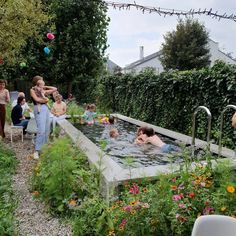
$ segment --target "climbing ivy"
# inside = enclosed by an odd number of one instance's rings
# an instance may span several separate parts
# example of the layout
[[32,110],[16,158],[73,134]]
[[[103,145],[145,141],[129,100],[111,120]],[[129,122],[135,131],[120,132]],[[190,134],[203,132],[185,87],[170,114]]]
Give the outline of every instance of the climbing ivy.
[[[231,104],[236,104],[235,92],[236,90],[236,66],[218,62],[212,67],[199,70],[179,71],[171,71],[162,73],[158,75],[153,72],[153,70],[148,69],[137,75],[131,74],[107,76],[100,79],[99,84],[100,95],[99,100],[104,107],[109,108],[116,112],[169,129],[189,135],[191,135],[192,117],[194,110],[199,106],[205,106],[209,108],[212,114],[212,137],[213,141],[217,142],[219,134],[220,118],[220,114],[226,105]],[[233,111],[229,110],[224,117],[224,123],[223,144],[233,148],[235,142],[233,130],[230,123]],[[207,127],[207,121],[206,114],[201,110],[197,116],[197,138],[206,139]]]

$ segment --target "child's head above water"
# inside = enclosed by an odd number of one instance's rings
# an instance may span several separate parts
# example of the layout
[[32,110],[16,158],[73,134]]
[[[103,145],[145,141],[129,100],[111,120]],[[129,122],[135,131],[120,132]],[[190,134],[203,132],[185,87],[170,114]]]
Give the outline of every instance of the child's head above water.
[[109,124],[114,124],[115,119],[114,116],[109,116],[108,120]]
[[111,138],[117,138],[119,135],[118,130],[115,128],[114,128],[110,130],[109,134]]
[[144,134],[145,134],[149,137],[153,136],[154,134],[155,136],[155,133],[153,129],[154,128],[146,127],[139,127],[137,132],[137,136]]
[[154,128],[147,127],[146,128],[143,132],[143,134],[145,134],[149,137],[156,135],[155,134],[154,130],[152,129]]
[[89,110],[92,112],[95,112],[96,110],[96,105],[94,104],[90,104]]
[[142,134],[144,134],[144,133],[147,128],[148,127],[139,127],[137,131],[137,136],[138,136]]

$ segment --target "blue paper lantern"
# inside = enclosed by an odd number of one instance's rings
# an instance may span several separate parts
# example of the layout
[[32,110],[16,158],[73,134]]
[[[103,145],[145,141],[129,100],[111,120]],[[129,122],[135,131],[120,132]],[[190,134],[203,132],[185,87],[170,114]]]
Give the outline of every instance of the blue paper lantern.
[[49,55],[50,53],[50,49],[48,47],[44,47],[44,50],[45,54]]

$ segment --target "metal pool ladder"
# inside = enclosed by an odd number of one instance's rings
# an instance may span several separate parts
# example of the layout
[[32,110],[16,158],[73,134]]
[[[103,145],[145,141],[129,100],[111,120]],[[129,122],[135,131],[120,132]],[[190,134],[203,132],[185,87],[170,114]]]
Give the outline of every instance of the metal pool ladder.
[[193,117],[192,134],[192,146],[194,149],[195,143],[196,127],[196,116],[199,110],[204,110],[207,114],[208,119],[208,123],[207,140],[207,149],[210,150],[210,140],[211,126],[211,122],[212,116],[210,111],[207,107],[203,106],[199,106],[194,112]]
[[227,105],[221,113],[220,120],[220,129],[219,140],[218,153],[219,157],[221,155],[222,147],[222,134],[224,119],[223,120],[225,111],[231,108],[233,108],[236,112],[236,106],[234,105]]

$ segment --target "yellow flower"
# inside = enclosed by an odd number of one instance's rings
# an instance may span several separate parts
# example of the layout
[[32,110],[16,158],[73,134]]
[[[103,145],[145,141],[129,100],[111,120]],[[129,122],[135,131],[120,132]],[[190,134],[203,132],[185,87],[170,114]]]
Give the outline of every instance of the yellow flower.
[[234,193],[235,192],[235,188],[232,186],[227,186],[227,191],[230,193]]
[[113,206],[112,204],[112,209],[116,209],[118,207],[115,203]]
[[226,207],[222,207],[221,210],[222,212],[226,210],[227,208]]
[[131,210],[130,212],[132,215],[136,213],[136,210]]
[[130,205],[133,206],[137,204],[137,201],[134,201],[130,202]]
[[157,222],[156,221],[155,219],[151,219],[150,224],[153,225]]
[[109,231],[107,235],[108,236],[116,236],[115,232],[113,231]]
[[145,186],[143,189],[143,192],[147,193],[148,191],[148,190]]

